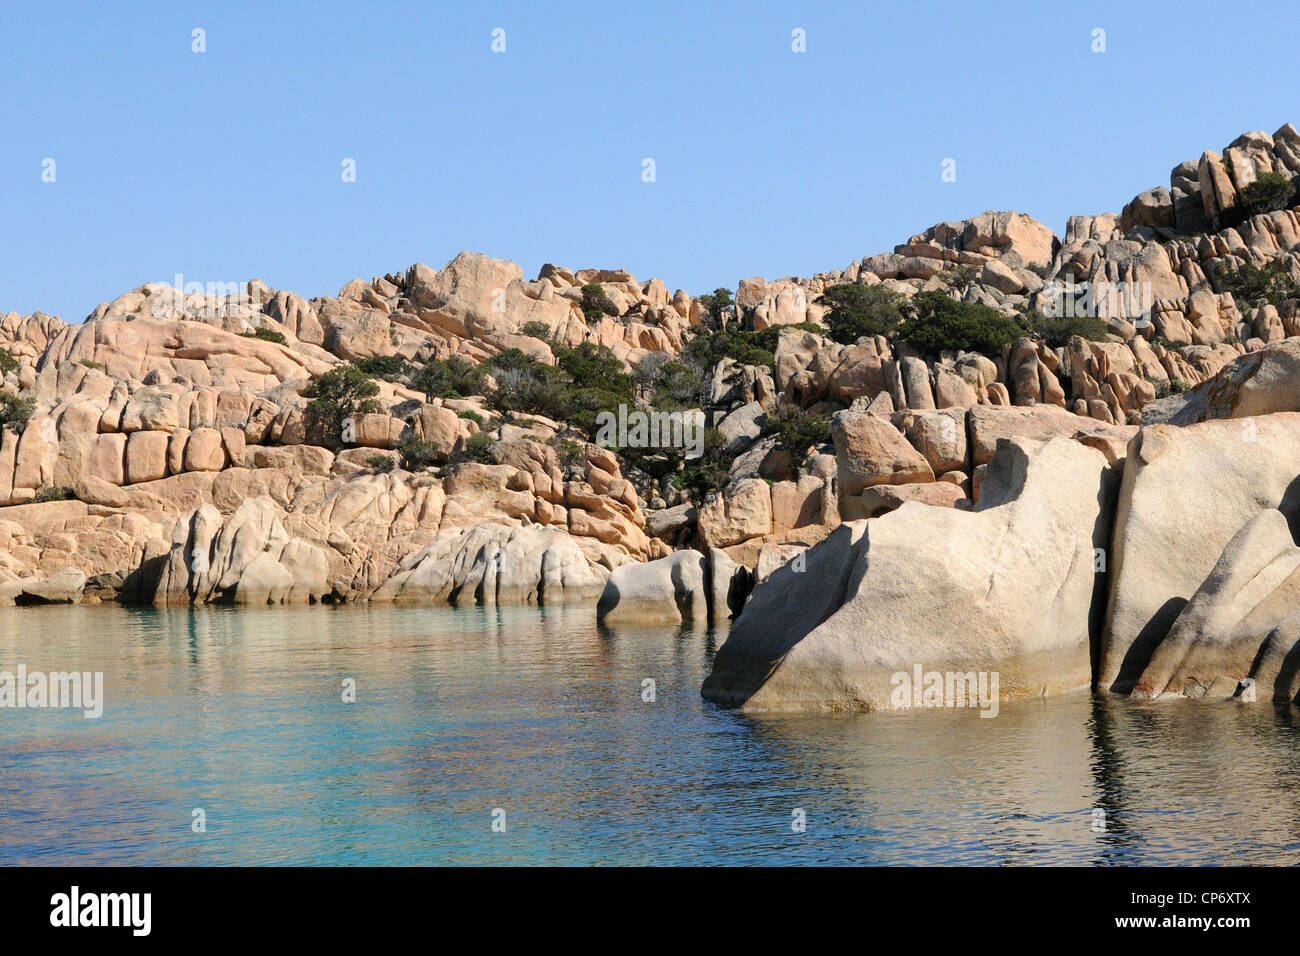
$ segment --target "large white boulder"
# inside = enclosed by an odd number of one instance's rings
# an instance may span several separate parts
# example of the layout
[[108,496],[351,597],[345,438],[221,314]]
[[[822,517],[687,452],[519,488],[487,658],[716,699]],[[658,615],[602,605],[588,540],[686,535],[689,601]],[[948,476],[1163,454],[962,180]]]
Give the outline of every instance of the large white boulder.
[[1117,503],[1115,527],[1109,552],[1110,588],[1098,673],[1098,685],[1119,693],[1131,693],[1155,650],[1183,608],[1212,571],[1235,533],[1263,510],[1278,509],[1293,520],[1300,507],[1300,413],[1281,413],[1257,418],[1209,421],[1186,427],[1159,425],[1143,427],[1129,447]]
[[975,511],[958,511],[910,503],[880,518],[849,523],[759,585],[719,651],[702,693],[722,705],[750,710],[877,710],[909,705],[894,696],[899,673],[910,677],[918,665],[925,672],[997,675],[1001,700],[1042,696],[1091,684],[1090,620],[1100,594],[1093,562],[1108,533],[1114,477],[1102,452],[1062,437],[1041,443],[1018,439],[1001,443],[987,471],[982,497]]

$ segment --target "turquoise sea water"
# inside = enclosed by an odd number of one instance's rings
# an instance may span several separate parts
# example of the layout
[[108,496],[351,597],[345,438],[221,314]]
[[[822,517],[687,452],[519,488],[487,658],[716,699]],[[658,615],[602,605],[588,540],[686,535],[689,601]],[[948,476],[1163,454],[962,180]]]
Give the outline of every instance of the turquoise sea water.
[[[0,864],[761,864],[1300,863],[1300,716],[1271,706],[1174,702],[1140,704],[1082,695],[1003,706],[997,719],[980,719],[977,710],[846,716],[748,717],[717,710],[698,694],[721,633],[664,628],[600,630],[591,610],[467,608],[128,609],[105,607],[0,608],[0,669],[103,671],[106,712],[96,721],[67,710],[0,709]],[[356,703],[342,702],[342,680],[356,681]],[[190,828],[195,808],[206,813],[206,833]],[[494,810],[504,811],[505,832],[493,831]],[[654,702],[643,700],[646,679],[654,680]],[[791,827],[802,809],[806,830]]]

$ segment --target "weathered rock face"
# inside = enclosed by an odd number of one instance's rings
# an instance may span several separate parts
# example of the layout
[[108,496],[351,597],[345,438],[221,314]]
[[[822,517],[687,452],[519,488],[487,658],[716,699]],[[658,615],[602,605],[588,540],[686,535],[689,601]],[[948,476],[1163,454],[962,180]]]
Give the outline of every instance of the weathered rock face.
[[895,427],[869,413],[837,412],[832,421],[832,435],[836,450],[837,472],[842,512],[846,500],[872,486],[882,484],[902,484],[933,481],[934,472],[924,455],[911,445]]
[[605,624],[647,623],[676,624],[686,621],[702,622],[727,620],[742,607],[748,591],[749,575],[746,569],[730,559],[725,551],[713,547],[707,555],[693,550],[686,550],[642,564],[629,563],[613,570],[597,604],[598,621]]
[[1119,693],[1130,693],[1189,600],[1214,569],[1231,539],[1245,524],[1265,510],[1277,509],[1293,523],[1300,513],[1300,413],[1281,413],[1257,418],[1211,421],[1182,428],[1165,425],[1145,426],[1131,444],[1124,466],[1110,556],[1110,593],[1098,675],[1099,685]]
[[[0,600],[43,601],[41,594],[151,601],[415,600],[569,600],[625,566],[613,591],[628,615],[644,594],[665,620],[703,606],[733,611],[739,563],[765,577],[847,521],[945,508],[955,521],[999,487],[992,460],[1000,440],[1068,438],[1118,463],[1141,422],[1176,424],[1300,411],[1300,298],[1246,301],[1234,278],[1246,264],[1300,276],[1300,209],[1281,209],[1223,228],[1242,190],[1264,173],[1300,174],[1300,134],[1288,124],[1271,136],[1257,131],[1173,169],[1168,186],[1145,191],[1115,213],[1071,218],[1062,239],[1023,213],[995,212],[934,226],[888,252],[806,278],[742,279],[733,312],[706,316],[706,302],[620,270],[571,270],[548,264],[529,282],[516,264],[466,251],[438,271],[418,263],[402,273],[349,281],[337,295],[307,299],[256,281],[218,296],[147,284],[100,305],[81,326],[40,314],[0,316],[0,347],[18,361],[0,376],[0,388],[34,405],[28,428],[0,427]],[[690,494],[652,466],[624,473],[616,456],[589,444],[560,461],[564,422],[502,418],[484,396],[432,400],[403,384],[380,380],[375,409],[352,415],[347,437],[325,439],[307,419],[305,385],[342,361],[459,359],[478,364],[509,348],[553,367],[563,345],[602,344],[646,382],[689,341],[715,324],[757,330],[808,322],[780,331],[771,368],[725,359],[700,372],[699,403],[736,456],[717,495]],[[957,351],[924,356],[898,337],[866,336],[846,345],[817,332],[827,313],[819,294],[839,283],[878,286],[905,299],[930,290],[1017,316],[1073,300],[1079,288],[1105,327],[1052,346],[1029,334],[989,356]],[[1253,492],[1239,475],[1226,486],[1239,501],[1223,515],[1184,517],[1177,505],[1200,485],[1171,466],[1161,493],[1141,491],[1135,527],[1159,526],[1169,550],[1194,555],[1164,600],[1187,600],[1256,507],[1274,506],[1291,457],[1285,451]],[[834,419],[833,444],[791,450],[770,426],[789,412]],[[703,583],[638,563],[671,555],[674,547],[707,550]],[[173,560],[173,534],[227,558],[219,574]],[[399,446],[420,439],[434,470],[407,473]],[[1133,652],[1134,681],[1168,622],[1167,613]],[[1213,542],[1185,545],[1179,522],[1214,527]],[[1126,596],[1146,581],[1125,577],[1116,613],[1143,617]],[[518,569],[487,568],[485,555],[517,553]],[[1107,294],[1117,286],[1141,291],[1137,299]],[[1178,673],[1165,686],[1202,686]],[[600,314],[590,317],[592,285]]]
[[207,504],[177,521],[165,559],[154,559],[155,566],[138,568],[140,594],[145,597],[151,589],[144,579],[154,582],[151,600],[158,604],[203,603],[233,603],[251,605],[317,602],[328,592],[328,561],[323,551],[308,543],[291,538],[280,520],[277,507],[269,496],[247,499],[225,518],[213,505]]
[[1154,403],[1143,410],[1143,423],[1150,424],[1189,425],[1212,419],[1237,418],[1300,411],[1300,338],[1282,341],[1232,361],[1212,377],[1185,392]]
[[1041,445],[1019,439],[1002,444],[986,475],[984,494],[974,513],[910,504],[872,521],[848,523],[806,554],[804,571],[788,564],[759,585],[718,653],[703,696],[725,706],[756,710],[890,709],[897,706],[895,674],[911,675],[918,663],[928,672],[998,672],[1001,700],[1045,695],[1088,686],[1091,676],[1090,626],[1097,588],[1093,551],[1104,547],[1109,530],[1113,477],[1104,454],[1066,439],[1055,438]]
[[46,578],[30,578],[0,583],[0,606],[19,604],[52,604],[75,603],[81,599],[87,583],[86,575],[74,568],[67,568]]
[[421,603],[556,604],[593,600],[602,590],[609,571],[589,560],[569,536],[552,528],[481,525],[465,532],[444,532],[433,537],[425,547],[403,559],[397,572],[374,593],[373,600],[414,601]]
[[1273,669],[1267,676],[1271,683],[1258,686],[1256,697],[1288,703],[1295,699],[1294,670],[1280,681],[1282,663],[1294,652],[1299,638],[1292,617],[1300,624],[1300,547],[1296,547],[1286,516],[1270,508],[1250,519],[1230,540],[1206,580],[1198,588],[1155,649],[1134,688],[1133,696],[1151,698],[1170,694],[1196,698],[1226,698],[1240,693],[1245,679],[1257,673],[1256,663],[1273,657]]

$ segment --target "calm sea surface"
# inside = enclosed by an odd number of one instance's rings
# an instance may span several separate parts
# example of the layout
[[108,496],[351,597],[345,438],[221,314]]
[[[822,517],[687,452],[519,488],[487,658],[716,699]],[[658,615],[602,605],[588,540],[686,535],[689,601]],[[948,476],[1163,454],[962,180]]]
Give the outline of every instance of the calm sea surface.
[[[0,608],[0,670],[103,671],[105,706],[98,721],[67,710],[0,709],[0,863],[205,864],[1019,864],[1300,863],[1300,715],[1265,704],[1132,703],[1083,695],[1004,706],[996,719],[980,719],[976,710],[822,717],[747,717],[717,710],[698,695],[721,633],[666,628],[601,630],[590,609],[301,608],[251,609]],[[206,814],[206,833],[192,832],[193,810]],[[356,681],[356,703],[341,700],[346,679]]]

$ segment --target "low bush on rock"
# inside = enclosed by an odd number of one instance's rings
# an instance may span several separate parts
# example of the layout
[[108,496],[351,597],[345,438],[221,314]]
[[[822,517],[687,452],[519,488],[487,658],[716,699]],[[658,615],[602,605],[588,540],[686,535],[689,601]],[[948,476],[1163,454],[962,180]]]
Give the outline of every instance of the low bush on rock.
[[412,370],[410,365],[399,356],[376,356],[355,361],[353,364],[365,374],[391,382],[403,382],[407,380]]
[[852,344],[864,336],[890,335],[904,318],[905,299],[900,294],[879,286],[867,286],[850,283],[830,286],[821,293],[819,301],[828,307],[825,319],[831,340],[843,344]]
[[284,334],[269,327],[265,326],[261,326],[252,331],[239,333],[240,337],[251,338],[283,345],[287,345],[287,340]]
[[380,388],[373,378],[354,365],[343,364],[312,378],[302,392],[303,396],[311,399],[307,407],[307,417],[313,426],[323,431],[328,438],[337,441],[342,435],[345,420],[355,415],[377,410],[378,404],[373,400]]
[[566,421],[588,435],[595,434],[597,416],[603,411],[615,413],[619,404],[633,405],[634,391],[631,376],[624,371],[623,363],[607,348],[585,341],[573,349],[559,347],[556,354],[558,366],[551,366],[537,362],[517,349],[508,349],[491,358],[487,364],[498,387],[489,398],[490,405],[499,411],[533,414]]
[[30,398],[22,398],[6,393],[0,393],[0,427],[9,426],[20,433],[25,429],[35,411],[35,400]]
[[908,316],[898,327],[897,336],[924,354],[935,355],[945,351],[969,351],[991,356],[1000,354],[1002,347],[1023,336],[1026,330],[1013,319],[992,307],[976,303],[961,302],[933,290],[917,294],[909,303]]
[[75,495],[71,488],[63,486],[50,486],[37,491],[33,501],[39,503],[74,499]]
[[726,330],[697,336],[686,345],[684,354],[706,369],[710,369],[725,358],[730,358],[742,365],[771,366],[775,360],[771,348],[764,348],[757,339],[757,333],[734,330]]
[[475,366],[455,356],[442,361],[431,361],[422,366],[410,376],[410,386],[424,393],[428,401],[438,398],[460,398],[470,395],[482,394],[485,389],[486,370],[481,366]]
[[414,472],[445,462],[446,456],[441,454],[437,446],[432,443],[412,437],[404,442],[398,450],[401,466],[404,470]]
[[496,459],[493,453],[494,440],[485,431],[470,436],[452,454],[449,459],[452,464],[459,464],[469,462],[475,462],[485,464],[496,464]]
[[534,320],[525,323],[519,328],[519,333],[525,336],[536,338],[549,344],[552,340],[553,333],[551,327],[543,322]]
[[725,452],[726,440],[716,429],[706,429],[703,438],[703,453],[699,459],[687,460],[684,467],[671,479],[674,486],[691,492],[698,497],[721,490],[736,455]]
[[1039,337],[1051,349],[1064,347],[1073,336],[1079,336],[1089,341],[1106,341],[1107,328],[1103,320],[1090,316],[1047,316],[1031,311],[1025,314],[1023,321],[1026,329]]
[[595,324],[606,316],[618,317],[618,310],[599,283],[588,283],[582,287],[581,292],[582,297],[581,308],[585,319],[588,324]]
[[1297,188],[1297,183],[1282,174],[1270,172],[1260,174],[1255,181],[1245,186],[1238,192],[1236,202],[1221,212],[1220,219],[1221,228],[1235,227],[1253,216],[1290,208],[1300,202],[1300,192]]
[[768,416],[763,431],[776,436],[776,447],[788,451],[797,462],[802,461],[809,448],[822,446],[831,440],[831,424],[829,416],[810,415],[796,408],[785,407],[773,416]]
[[1272,266],[1258,267],[1248,263],[1235,272],[1221,275],[1220,280],[1221,291],[1231,293],[1239,308],[1261,305],[1266,303],[1279,304],[1287,299],[1300,298],[1300,283],[1283,270]]

